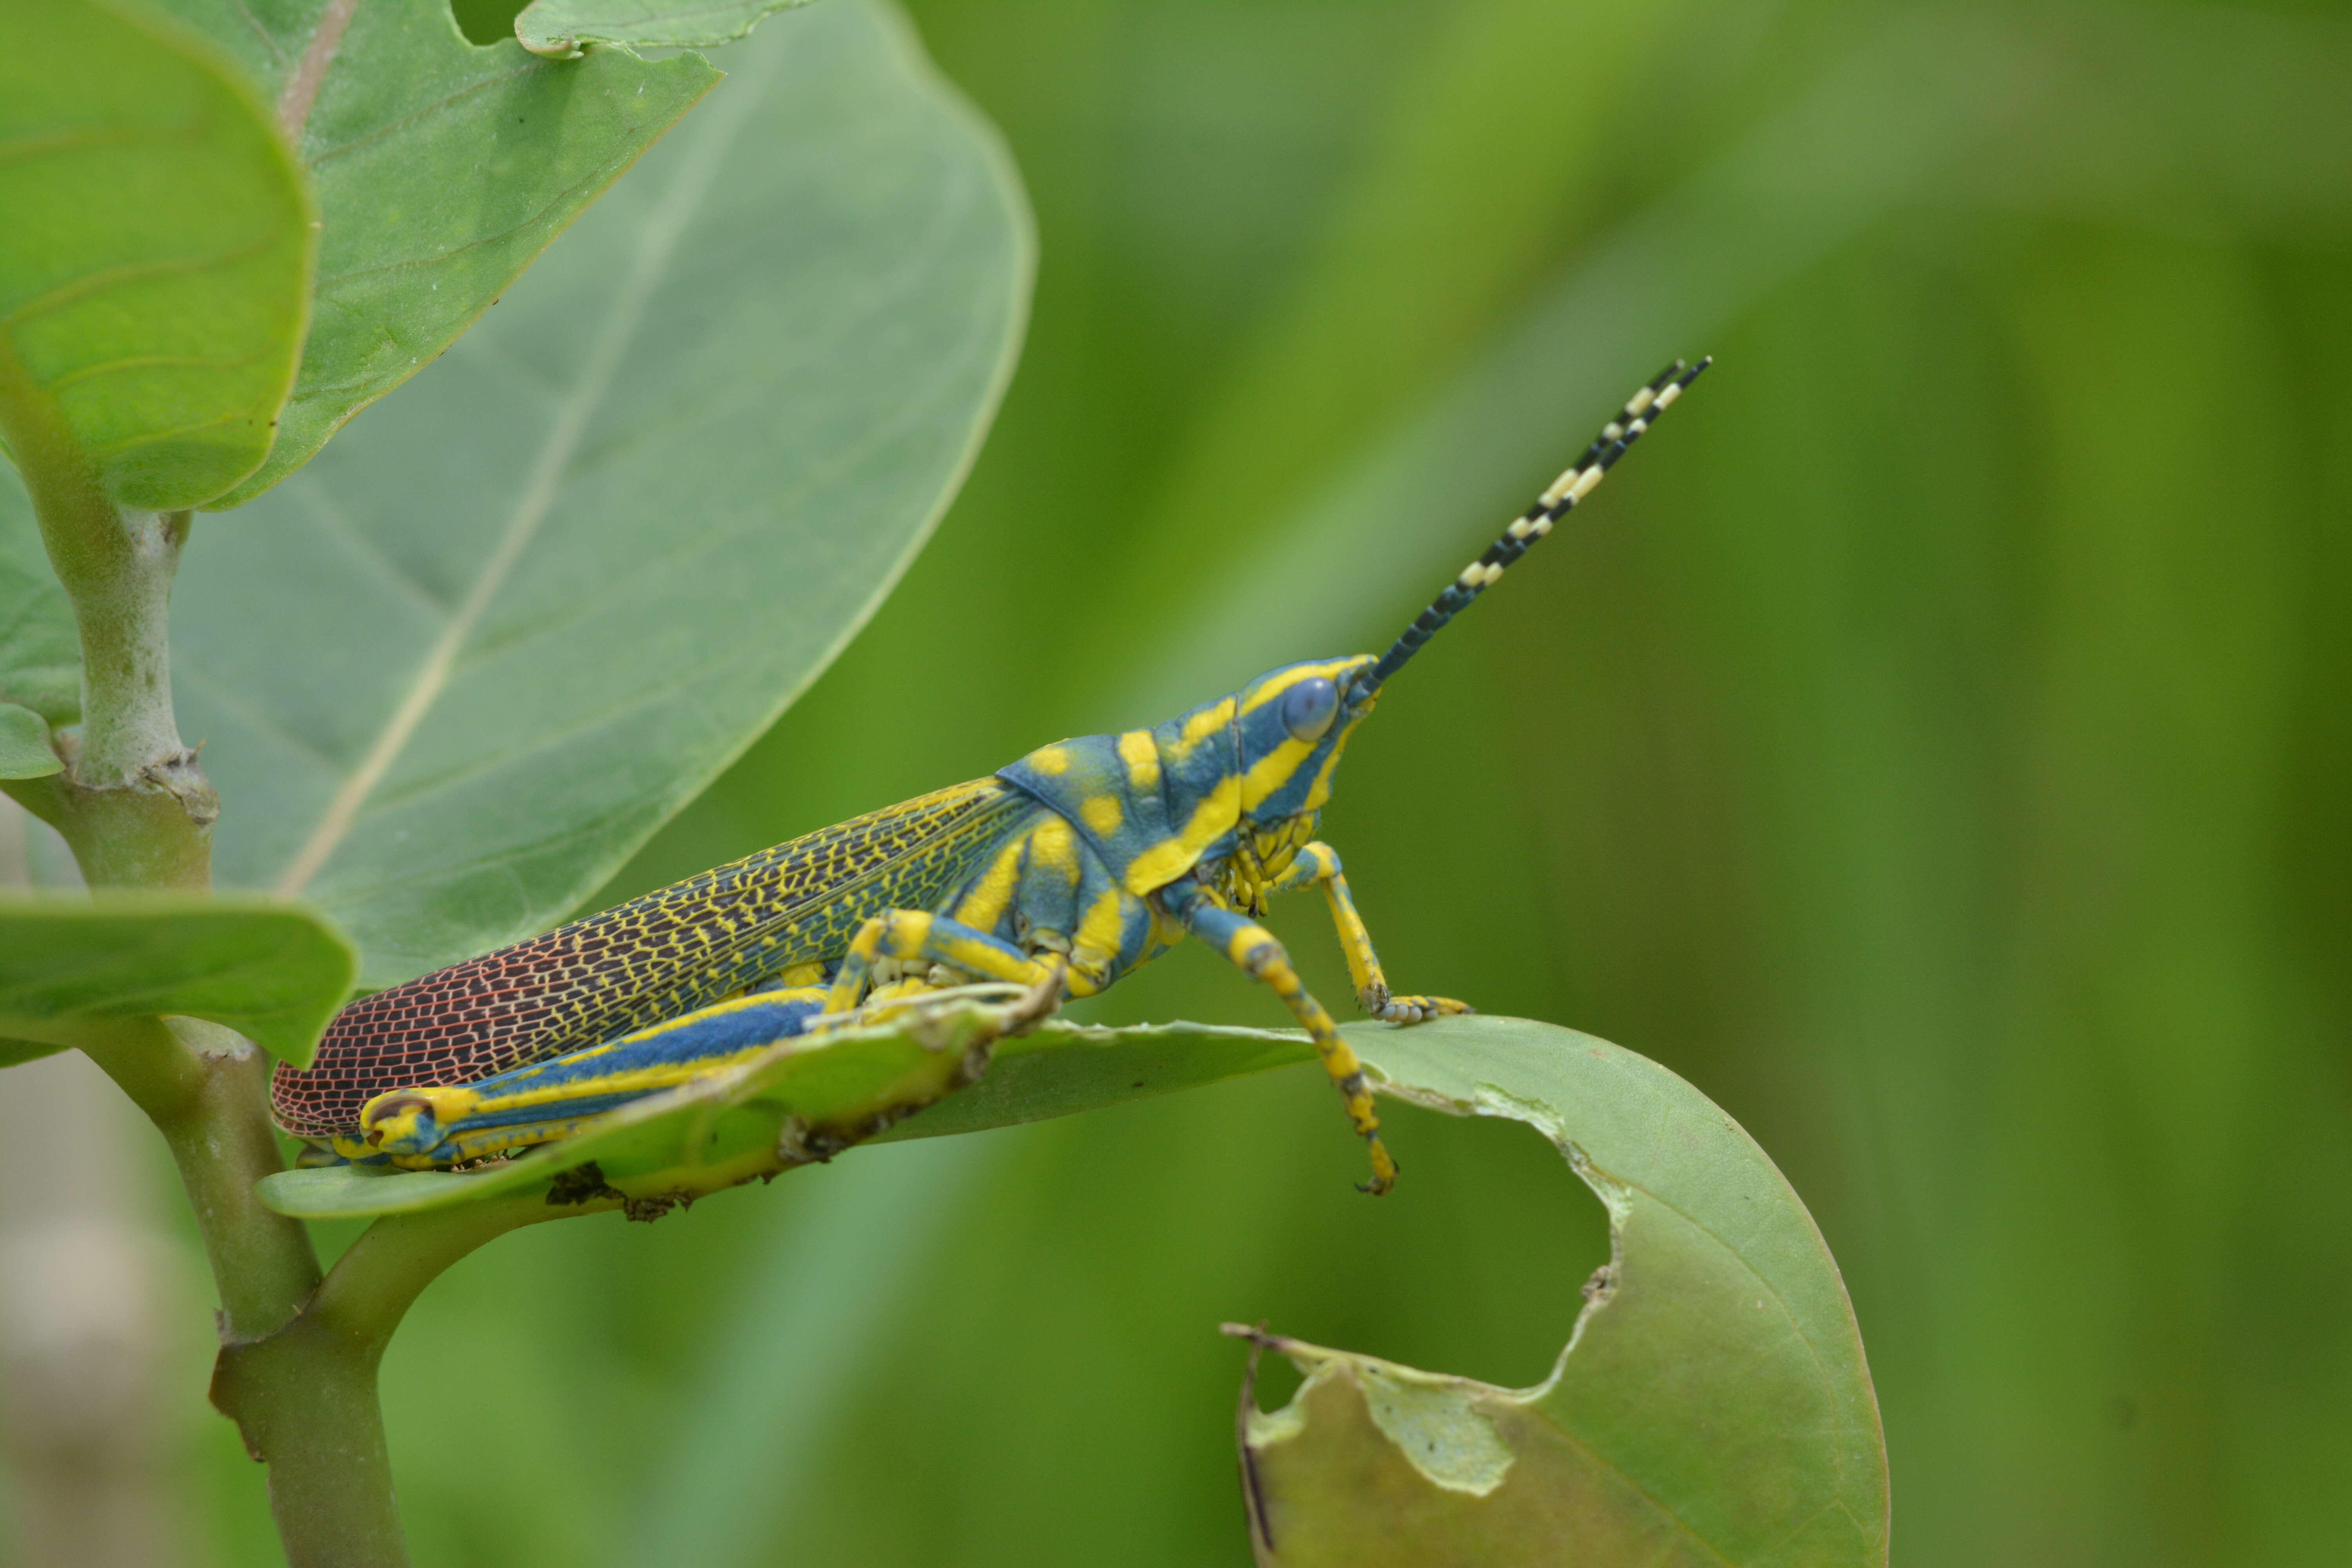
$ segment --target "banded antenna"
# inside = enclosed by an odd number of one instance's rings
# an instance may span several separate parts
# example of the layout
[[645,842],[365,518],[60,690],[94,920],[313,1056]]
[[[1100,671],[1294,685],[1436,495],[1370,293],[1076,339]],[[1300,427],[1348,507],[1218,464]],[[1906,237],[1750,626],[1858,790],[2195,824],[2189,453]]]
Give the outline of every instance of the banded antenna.
[[1562,517],[1598,487],[1607,471],[1712,363],[1710,355],[1691,365],[1679,360],[1634,394],[1576,463],[1570,467],[1421,614],[1374,666],[1354,682],[1353,697],[1368,695],[1402,668],[1432,637],[1494,583]]

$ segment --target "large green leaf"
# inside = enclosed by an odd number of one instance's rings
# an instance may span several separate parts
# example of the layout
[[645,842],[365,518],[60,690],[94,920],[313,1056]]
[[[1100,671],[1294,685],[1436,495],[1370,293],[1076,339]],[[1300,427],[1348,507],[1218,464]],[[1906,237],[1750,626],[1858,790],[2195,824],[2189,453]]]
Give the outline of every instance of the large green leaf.
[[712,46],[744,37],[763,16],[809,0],[534,0],[515,19],[515,31],[523,47],[536,53],[566,57],[593,43],[622,44],[638,47]]
[[316,311],[296,384],[266,466],[215,505],[238,506],[301,467],[344,422],[438,356],[590,203],[707,92],[720,74],[698,56],[651,62],[616,49],[570,61],[541,60],[511,40],[479,47],[465,40],[444,0],[169,0],[169,6],[227,49],[263,88],[316,185],[321,221]]
[[0,894],[0,1037],[70,1045],[93,1022],[135,1016],[180,1015],[207,1019],[244,1033],[273,1054],[298,1066],[308,1064],[317,1036],[350,992],[355,960],[351,949],[330,926],[304,909],[247,898],[215,899],[195,894],[150,893],[89,899]]
[[[1573,1561],[1860,1568],[1885,1562],[1887,1489],[1883,1439],[1860,1337],[1837,1268],[1801,1203],[1762,1151],[1696,1089],[1643,1058],[1580,1033],[1527,1020],[1469,1016],[1402,1029],[1370,1024],[1347,1027],[1381,1094],[1444,1111],[1525,1121],[1553,1141],[1610,1212],[1612,1260],[1591,1282],[1570,1344],[1544,1384],[1517,1392],[1266,1335],[1308,1375],[1291,1405],[1271,1415],[1244,1408],[1245,1468],[1262,1563],[1382,1564]],[[479,1172],[380,1174],[351,1168],[293,1172],[266,1179],[265,1202],[308,1219],[413,1213],[532,1191],[667,1204],[782,1171],[815,1131],[844,1138],[902,1116],[885,1139],[959,1133],[1079,1111],[1312,1059],[1296,1033],[1179,1025],[1108,1030],[1055,1024],[1000,1044],[981,1083],[951,1094],[963,1051],[988,1037],[988,1013],[977,1007],[932,1018],[923,1029],[877,1029],[782,1043],[767,1058],[626,1109],[585,1135]]]
[[1801,1201],[1759,1147],[1691,1085],[1642,1057],[1575,1032],[1511,1019],[1446,1021],[1361,1042],[1385,1092],[1453,1113],[1522,1121],[1550,1139],[1610,1211],[1613,1258],[1585,1287],[1586,1304],[1549,1379],[1516,1391],[1265,1335],[1307,1375],[1288,1405],[1266,1415],[1244,1394],[1244,1473],[1259,1563],[1283,1565],[1575,1563],[1856,1568],[1886,1562],[1888,1491],[1881,1426],[1858,1330],[1836,1265]]
[[147,12],[79,0],[0,0],[0,429],[18,462],[67,486],[89,472],[121,505],[176,510],[209,500],[254,470],[271,447],[273,422],[292,382],[307,315],[315,237],[305,184],[249,82],[200,38]]
[[449,355],[262,503],[200,528],[174,600],[178,710],[224,800],[215,864],[224,882],[309,895],[358,939],[367,983],[379,985],[539,930],[575,905],[767,724],[860,625],[924,538],[962,475],[1008,374],[1026,299],[1031,247],[1016,181],[992,134],[938,77],[888,12],[841,3],[779,18],[730,55],[738,73],[615,190]]

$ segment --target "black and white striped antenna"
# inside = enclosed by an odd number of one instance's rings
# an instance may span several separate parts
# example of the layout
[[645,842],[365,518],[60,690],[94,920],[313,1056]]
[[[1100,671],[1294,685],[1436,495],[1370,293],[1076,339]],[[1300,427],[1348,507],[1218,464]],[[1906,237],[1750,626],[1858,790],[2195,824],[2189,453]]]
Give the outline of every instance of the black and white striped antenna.
[[1420,615],[1374,666],[1353,683],[1352,698],[1366,697],[1402,668],[1432,637],[1494,583],[1562,517],[1591,493],[1629,448],[1713,362],[1710,355],[1691,365],[1679,360],[1638,391],[1605,427],[1581,458],[1570,468]]

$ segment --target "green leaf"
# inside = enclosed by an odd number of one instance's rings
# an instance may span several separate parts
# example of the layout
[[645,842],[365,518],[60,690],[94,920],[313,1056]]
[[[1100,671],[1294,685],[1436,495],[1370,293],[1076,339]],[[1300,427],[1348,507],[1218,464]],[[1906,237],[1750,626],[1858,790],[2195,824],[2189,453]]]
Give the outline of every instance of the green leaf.
[[0,893],[0,1037],[71,1045],[93,1021],[174,1014],[207,1019],[245,1034],[283,1061],[307,1066],[318,1035],[351,991],[355,955],[334,929],[308,910],[256,899],[150,892],[75,900]]
[[372,1167],[332,1167],[290,1172],[265,1179],[260,1191],[269,1207],[307,1219],[420,1212],[518,1192],[550,1191],[557,1176],[593,1161],[604,1182],[635,1200],[696,1198],[792,1167],[779,1147],[791,1122],[799,1145],[961,1132],[1067,1114],[1312,1058],[1304,1038],[1278,1032],[1190,1025],[1103,1030],[1050,1022],[1032,1034],[994,1043],[994,1060],[979,1084],[954,1095],[968,1051],[992,1040],[995,1011],[966,1005],[908,1024],[789,1039],[761,1059],[626,1107],[587,1133],[474,1173],[386,1173]]
[[1551,1377],[1537,1387],[1515,1391],[1265,1335],[1307,1375],[1290,1404],[1261,1414],[1246,1389],[1241,1424],[1245,1479],[1259,1563],[1294,1567],[1577,1560],[1617,1563],[1860,1568],[1886,1562],[1888,1499],[1883,1436],[1858,1330],[1838,1270],[1804,1206],[1771,1163],[1727,1115],[1673,1073],[1630,1052],[1569,1030],[1509,1019],[1462,1019],[1359,1039],[1386,1093],[1455,1114],[1523,1121],[1551,1139],[1611,1213],[1613,1258],[1585,1288],[1586,1303]]
[[899,23],[878,7],[837,4],[793,14],[732,52],[739,71],[440,363],[260,504],[205,524],[174,595],[176,701],[224,802],[214,853],[222,881],[311,898],[359,942],[366,984],[378,986],[539,931],[578,904],[813,679],[887,592],[959,484],[1008,374],[1025,306],[1031,245],[1017,183],[992,134],[930,68]]
[[41,777],[62,771],[62,763],[49,745],[47,726],[39,713],[11,703],[0,702],[0,779],[21,779]]
[[516,17],[515,32],[523,47],[541,55],[570,56],[591,43],[618,44],[639,47],[714,46],[745,37],[762,17],[809,0],[535,0]]
[[0,0],[0,427],[17,463],[51,483],[79,485],[90,475],[119,505],[176,510],[212,500],[256,468],[270,449],[274,421],[292,383],[307,315],[316,238],[304,182],[261,100],[226,58],[168,19],[83,0]]
[[214,506],[241,506],[308,461],[347,419],[432,362],[501,295],[528,265],[719,79],[719,73],[698,56],[651,62],[615,49],[574,61],[543,61],[510,40],[477,47],[460,35],[446,0],[170,0],[171,7],[230,51],[262,87],[316,185],[321,220],[316,312],[296,384],[267,464]]
[[[1402,1028],[1360,1024],[1346,1029],[1381,1094],[1451,1113],[1522,1121],[1551,1139],[1609,1209],[1614,1245],[1551,1379],[1517,1392],[1266,1335],[1308,1375],[1290,1406],[1267,1415],[1245,1405],[1244,1429],[1262,1562],[1289,1564],[1554,1561],[1564,1542],[1591,1562],[1859,1567],[1885,1562],[1887,1480],[1878,1416],[1858,1331],[1836,1267],[1801,1203],[1760,1149],[1698,1091],[1656,1064],[1586,1035],[1526,1020],[1472,1016]],[[269,1206],[307,1219],[415,1213],[519,1193],[621,1197],[655,1209],[792,1167],[778,1142],[803,1151],[825,1133],[841,1142],[897,1118],[886,1139],[960,1133],[1077,1111],[1313,1059],[1296,1033],[1178,1025],[1113,1030],[1054,1024],[999,1044],[984,1079],[955,1092],[964,1052],[989,1040],[989,1012],[975,1006],[940,1013],[919,1028],[880,1028],[782,1042],[768,1058],[625,1109],[584,1135],[478,1172],[383,1173],[351,1167],[285,1173],[261,1184]]]
[[55,1054],[69,1047],[61,1044],[0,1037],[0,1068],[5,1068]]
[[49,564],[32,508],[19,475],[8,465],[0,462],[0,699],[35,710],[54,723],[70,722],[79,717],[79,658],[77,630],[68,597]]

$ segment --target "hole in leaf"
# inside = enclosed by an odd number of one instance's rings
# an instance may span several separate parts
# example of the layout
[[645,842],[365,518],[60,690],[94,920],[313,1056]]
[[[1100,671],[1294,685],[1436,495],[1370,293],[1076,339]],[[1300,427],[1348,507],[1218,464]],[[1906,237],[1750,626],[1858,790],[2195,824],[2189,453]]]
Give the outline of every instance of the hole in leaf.
[[449,0],[452,16],[459,30],[468,41],[478,46],[491,45],[513,39],[515,20],[529,0]]

